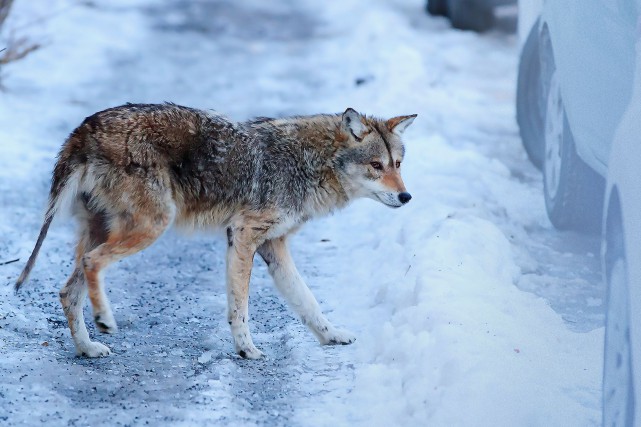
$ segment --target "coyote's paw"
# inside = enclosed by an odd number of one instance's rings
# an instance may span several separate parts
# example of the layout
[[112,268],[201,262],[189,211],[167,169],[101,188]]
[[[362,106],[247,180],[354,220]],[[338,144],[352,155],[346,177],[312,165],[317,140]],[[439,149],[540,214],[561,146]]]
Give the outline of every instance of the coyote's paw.
[[239,325],[230,324],[236,352],[242,357],[248,359],[258,359],[264,354],[257,349],[253,343],[249,330],[246,323],[243,323]]
[[258,359],[262,357],[263,353],[259,350],[252,344],[251,345],[242,347],[236,346],[236,350],[239,355],[243,358],[248,359]]
[[321,341],[321,345],[348,345],[353,343],[357,339],[351,332],[344,330],[336,329],[332,329],[326,334]]
[[92,342],[90,341],[85,344],[81,345],[77,347],[76,351],[79,356],[94,358],[107,356],[111,354],[110,348],[99,342]]
[[98,330],[102,333],[113,334],[117,332],[118,328],[115,320],[112,313],[108,312],[109,313],[99,313],[94,316],[94,321]]

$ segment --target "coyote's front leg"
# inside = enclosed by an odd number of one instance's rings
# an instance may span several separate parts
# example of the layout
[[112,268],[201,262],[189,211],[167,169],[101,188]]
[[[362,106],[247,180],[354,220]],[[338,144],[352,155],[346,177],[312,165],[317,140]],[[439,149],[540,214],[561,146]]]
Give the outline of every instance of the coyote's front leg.
[[302,321],[315,335],[322,345],[350,344],[355,341],[355,337],[349,332],[335,328],[322,313],[321,309],[318,303],[296,268],[287,246],[286,237],[266,241],[259,247],[258,252],[265,261],[277,287],[294,311],[298,314]]
[[248,325],[249,318],[248,309],[249,283],[256,247],[251,236],[246,231],[248,227],[235,230],[228,227],[227,234],[228,239],[227,260],[227,277],[228,319],[235,345],[236,351],[242,358],[257,359],[263,355],[253,344]]

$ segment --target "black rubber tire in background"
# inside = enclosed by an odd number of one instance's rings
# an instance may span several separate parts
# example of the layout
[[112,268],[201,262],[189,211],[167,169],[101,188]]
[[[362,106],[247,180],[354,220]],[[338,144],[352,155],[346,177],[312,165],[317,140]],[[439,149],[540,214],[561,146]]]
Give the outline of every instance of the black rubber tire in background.
[[561,230],[574,230],[589,233],[600,233],[605,185],[605,180],[588,166],[577,154],[574,141],[566,115],[564,121],[563,137],[561,149],[561,164],[558,187],[555,197],[551,196],[546,177],[545,178],[546,168],[544,168],[544,196],[548,216],[555,227]]
[[447,0],[427,0],[427,11],[430,15],[437,16],[447,16]]
[[447,12],[453,27],[462,30],[472,30],[478,32],[483,32],[488,30],[494,25],[494,16],[492,7],[487,1],[481,0],[447,0]]
[[517,84],[516,107],[517,121],[523,146],[530,160],[538,169],[542,169],[544,158],[544,124],[547,95],[544,91],[543,79],[545,78],[541,64],[540,55],[539,24],[538,19],[530,32],[521,52],[519,66]]

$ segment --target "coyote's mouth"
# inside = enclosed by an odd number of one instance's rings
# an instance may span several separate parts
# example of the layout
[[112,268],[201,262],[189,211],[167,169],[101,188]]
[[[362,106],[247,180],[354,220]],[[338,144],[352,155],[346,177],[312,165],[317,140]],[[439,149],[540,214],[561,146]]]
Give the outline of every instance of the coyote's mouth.
[[389,207],[394,208],[398,208],[402,206],[403,205],[393,193],[381,192],[376,192],[375,195],[378,200],[382,203]]

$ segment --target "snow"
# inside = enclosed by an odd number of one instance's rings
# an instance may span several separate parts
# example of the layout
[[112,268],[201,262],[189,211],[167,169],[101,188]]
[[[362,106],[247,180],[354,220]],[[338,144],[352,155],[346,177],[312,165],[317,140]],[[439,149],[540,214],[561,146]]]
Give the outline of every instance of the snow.
[[450,30],[446,22],[423,14],[423,1],[270,2],[269,8],[261,2],[110,1],[89,3],[55,0],[35,8],[28,2],[17,2],[9,23],[46,46],[26,59],[2,69],[6,91],[0,94],[0,262],[20,257],[21,261],[0,267],[7,284],[16,279],[37,238],[55,155],[66,135],[88,114],[120,103],[171,101],[199,108],[214,108],[238,120],[253,117],[342,111],[347,107],[384,117],[417,113],[418,117],[404,135],[407,151],[402,173],[413,201],[396,211],[365,199],[334,216],[308,224],[293,241],[293,257],[330,320],[358,335],[355,345],[321,348],[274,291],[264,265],[256,261],[250,303],[251,329],[265,360],[248,362],[235,356],[225,318],[224,245],[218,236],[168,234],[152,247],[112,268],[106,278],[120,333],[101,338],[115,353],[101,360],[76,359],[57,296],[72,264],[73,228],[69,221],[55,221],[30,281],[18,297],[8,285],[0,291],[0,419],[10,425],[48,421],[50,425],[173,423],[178,425],[235,424],[301,425],[586,426],[599,424],[603,328],[602,288],[599,280],[596,239],[555,232],[545,217],[539,173],[525,160],[513,115],[518,42],[515,36],[495,31],[485,35]]

